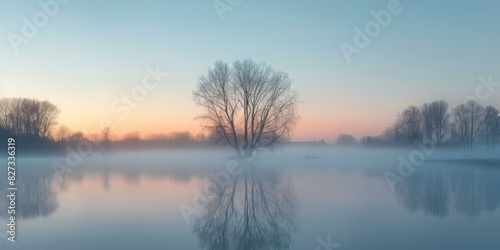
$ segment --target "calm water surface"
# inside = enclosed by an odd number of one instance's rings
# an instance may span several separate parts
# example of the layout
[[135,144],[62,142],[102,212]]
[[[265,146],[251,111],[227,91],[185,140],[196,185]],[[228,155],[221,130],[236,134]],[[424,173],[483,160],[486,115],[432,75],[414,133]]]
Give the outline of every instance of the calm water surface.
[[[400,151],[327,150],[307,149],[259,154],[255,160],[239,162],[231,160],[225,152],[182,151],[138,153],[116,153],[109,156],[92,155],[67,175],[57,176],[50,165],[55,161],[64,162],[65,158],[20,158],[18,162],[18,222],[17,243],[13,244],[1,238],[0,249],[46,250],[130,249],[398,249],[500,249],[500,168],[494,154],[478,155],[444,153],[435,154],[404,178],[391,190],[386,180],[387,170],[397,174],[401,156],[406,159],[410,152]],[[1,224],[7,224],[5,184],[2,180]],[[327,241],[334,243],[331,248],[321,247]]]

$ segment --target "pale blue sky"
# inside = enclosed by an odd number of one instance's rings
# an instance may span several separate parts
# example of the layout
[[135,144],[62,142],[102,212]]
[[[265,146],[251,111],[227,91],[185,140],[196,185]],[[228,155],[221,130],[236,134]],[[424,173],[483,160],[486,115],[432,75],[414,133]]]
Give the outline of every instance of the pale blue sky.
[[[302,96],[301,121],[296,134],[296,139],[319,138],[331,139],[340,133],[348,132],[358,136],[365,134],[376,134],[391,124],[395,116],[408,105],[440,99],[455,103],[472,94],[479,83],[476,76],[493,74],[493,78],[500,82],[500,1],[401,1],[402,13],[393,16],[391,21],[359,55],[353,55],[351,63],[347,63],[339,47],[340,42],[353,43],[355,25],[362,28],[373,19],[369,12],[386,9],[388,1],[320,0],[316,1],[265,0],[245,0],[231,12],[225,13],[223,23],[219,18],[211,0],[155,1],[121,1],[73,0],[61,7],[58,13],[26,44],[20,45],[19,53],[14,52],[8,38],[10,32],[21,34],[23,16],[31,19],[36,12],[42,10],[37,1],[0,0],[0,69],[6,97],[24,96],[50,100],[62,108],[61,121],[76,129],[88,129],[104,117],[117,118],[109,108],[114,99],[137,85],[146,73],[145,66],[160,64],[172,74],[167,82],[148,96],[126,121],[117,120],[117,131],[124,132],[140,126],[144,131],[197,130],[198,124],[191,119],[202,111],[194,106],[190,95],[198,79],[218,58],[229,62],[250,57],[258,61],[265,61],[290,74]],[[484,104],[493,104],[500,108],[500,86]],[[151,119],[159,120],[152,126]]]

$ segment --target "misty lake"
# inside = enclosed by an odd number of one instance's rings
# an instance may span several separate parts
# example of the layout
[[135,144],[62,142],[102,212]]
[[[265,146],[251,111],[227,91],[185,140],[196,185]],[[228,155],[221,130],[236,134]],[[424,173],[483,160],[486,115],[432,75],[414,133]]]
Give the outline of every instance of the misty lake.
[[[230,159],[231,153],[220,150],[173,150],[138,152],[115,152],[106,157],[95,153],[65,175],[57,175],[51,166],[55,162],[64,163],[65,158],[42,158],[18,156],[17,243],[10,243],[5,238],[5,229],[0,244],[0,249],[47,250],[172,249],[176,250],[191,249],[385,249],[500,249],[500,176],[499,151],[463,152],[435,152],[405,176],[398,174],[401,159],[408,159],[412,150],[317,148],[290,148],[272,153],[263,151],[247,161]],[[7,225],[6,183],[1,181],[1,224]],[[399,178],[391,191],[386,173],[393,173]],[[3,170],[0,178],[7,179]]]

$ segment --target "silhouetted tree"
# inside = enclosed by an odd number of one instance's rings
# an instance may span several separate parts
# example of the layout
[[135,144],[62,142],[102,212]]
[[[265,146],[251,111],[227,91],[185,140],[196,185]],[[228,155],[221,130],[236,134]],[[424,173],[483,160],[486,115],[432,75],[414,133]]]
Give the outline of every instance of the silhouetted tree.
[[402,137],[399,130],[397,129],[396,125],[393,126],[385,129],[381,136],[381,140],[388,144],[394,143],[398,143],[402,141]]
[[111,133],[111,129],[109,126],[104,128],[101,131],[101,141],[104,151],[103,153],[107,155],[108,153],[109,155],[110,139]]
[[478,102],[471,100],[456,107],[453,111],[453,115],[455,126],[456,132],[459,140],[466,149],[471,149],[473,145],[480,136],[484,132],[485,124],[484,122],[485,108],[481,106]]
[[266,63],[257,63],[250,59],[242,61],[236,61],[231,69],[226,63],[220,61],[216,62],[213,68],[209,69],[207,74],[199,79],[198,86],[193,93],[195,102],[204,108],[206,112],[198,117],[203,121],[202,126],[206,129],[220,128],[226,142],[234,148],[238,155],[250,155],[253,150],[260,147],[271,147],[277,143],[289,140],[298,119],[297,108],[298,94],[292,87],[292,82],[286,73],[274,69]]
[[[11,136],[10,131],[9,131],[0,125],[0,141],[6,142],[9,137]],[[2,145],[4,146],[0,146],[0,150],[4,152],[0,153],[0,155],[4,155],[2,153],[5,153],[6,155],[7,151],[6,149],[7,144]]]
[[431,103],[427,103],[422,106],[422,110],[423,124],[424,134],[428,143],[442,143],[444,140],[446,135],[449,130],[449,124],[450,115],[448,111],[449,104],[445,101],[441,100],[439,101],[435,101]]
[[57,118],[60,112],[60,110],[53,104],[47,101],[40,101],[35,99],[21,98],[7,98],[0,100],[0,125],[9,131],[15,136],[38,138],[44,139],[49,137],[55,125],[57,125]]
[[82,132],[79,131],[79,132],[72,133],[68,138],[68,141],[72,143],[77,143],[82,141],[85,140],[85,137],[84,137]]
[[346,134],[342,134],[337,137],[336,142],[337,145],[354,145],[356,144],[356,140],[352,135]]
[[395,128],[402,136],[404,141],[408,143],[421,142],[423,138],[422,125],[422,115],[419,109],[415,106],[410,106],[400,114],[396,123]]
[[61,124],[58,129],[56,133],[56,135],[55,139],[60,142],[63,141],[67,140],[70,134],[70,130],[69,129],[66,125],[62,124]]
[[500,131],[499,120],[498,118],[499,112],[496,108],[492,106],[488,106],[485,110],[484,121],[485,126],[483,135],[485,142],[486,143],[488,147],[492,147],[495,148],[495,145],[498,143],[500,135]]

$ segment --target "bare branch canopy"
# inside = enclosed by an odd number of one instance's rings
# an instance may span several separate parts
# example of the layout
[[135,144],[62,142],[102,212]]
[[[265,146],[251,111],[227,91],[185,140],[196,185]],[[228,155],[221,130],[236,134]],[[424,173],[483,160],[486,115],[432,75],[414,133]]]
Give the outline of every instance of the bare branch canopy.
[[218,61],[208,70],[207,74],[202,76],[193,94],[195,103],[204,108],[205,112],[196,118],[201,119],[203,128],[220,133],[224,141],[235,149],[239,155],[247,155],[257,148],[270,147],[290,139],[298,118],[297,105],[299,101],[299,95],[292,87],[292,81],[286,73],[274,69],[266,63],[257,63],[250,59],[242,61],[236,61],[231,68],[226,62]]

